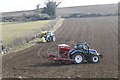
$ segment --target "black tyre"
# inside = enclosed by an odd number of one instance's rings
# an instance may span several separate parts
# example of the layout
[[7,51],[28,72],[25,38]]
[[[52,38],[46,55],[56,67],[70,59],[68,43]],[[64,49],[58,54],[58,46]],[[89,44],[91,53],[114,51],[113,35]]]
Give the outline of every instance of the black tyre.
[[52,41],[55,41],[56,40],[55,36],[52,36]]
[[96,55],[92,55],[90,61],[92,63],[98,63],[100,58],[100,57]]
[[72,59],[73,59],[75,64],[80,64],[84,62],[84,55],[80,53],[74,53],[76,54],[72,55]]
[[49,37],[45,40],[48,42],[51,42],[51,37]]

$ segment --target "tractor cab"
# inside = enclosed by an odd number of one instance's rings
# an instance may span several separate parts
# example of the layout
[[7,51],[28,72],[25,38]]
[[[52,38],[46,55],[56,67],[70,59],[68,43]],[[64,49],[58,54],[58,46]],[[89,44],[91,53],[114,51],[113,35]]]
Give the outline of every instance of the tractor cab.
[[51,36],[55,35],[54,32],[50,31],[49,30],[46,34],[46,35],[50,35]]
[[89,45],[86,43],[82,42],[78,42],[74,47],[75,50],[80,50],[85,53],[89,53]]

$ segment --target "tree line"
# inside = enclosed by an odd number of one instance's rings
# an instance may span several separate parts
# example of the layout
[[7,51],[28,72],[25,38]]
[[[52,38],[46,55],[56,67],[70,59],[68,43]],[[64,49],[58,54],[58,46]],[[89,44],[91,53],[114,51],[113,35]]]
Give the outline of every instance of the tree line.
[[39,8],[39,4],[38,4],[36,9],[34,10],[34,14],[29,15],[25,14],[24,14],[21,16],[14,16],[2,17],[2,22],[9,22],[22,21],[32,21],[43,20],[47,20],[56,18],[56,10],[57,6],[62,2],[58,2],[51,0],[47,0],[47,4],[46,2],[45,7],[41,8]]

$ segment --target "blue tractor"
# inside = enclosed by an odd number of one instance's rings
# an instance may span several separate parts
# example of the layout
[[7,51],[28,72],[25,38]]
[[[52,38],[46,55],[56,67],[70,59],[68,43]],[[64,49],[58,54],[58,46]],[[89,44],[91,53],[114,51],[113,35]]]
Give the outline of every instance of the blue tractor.
[[69,45],[65,44],[60,44],[58,45],[58,49],[57,54],[53,54],[49,53],[48,57],[51,61],[60,62],[58,63],[63,63],[67,64],[73,62],[71,63],[79,64],[84,62],[85,61],[93,63],[98,63],[101,57],[102,59],[103,55],[99,53],[95,50],[93,49],[89,49],[89,45],[85,42],[79,42],[73,46],[75,47],[73,48],[72,49]]
[[80,64],[78,63],[83,63],[85,60],[92,63],[98,63],[101,57],[102,59],[103,55],[99,53],[95,50],[93,49],[89,49],[89,45],[85,42],[77,42],[79,43],[75,44],[74,49],[72,49],[69,51],[69,55],[70,57],[73,61],[75,63]]
[[55,39],[55,35],[54,32],[50,31],[48,31],[45,36],[44,36],[46,41],[48,42],[52,42],[55,41],[56,37]]

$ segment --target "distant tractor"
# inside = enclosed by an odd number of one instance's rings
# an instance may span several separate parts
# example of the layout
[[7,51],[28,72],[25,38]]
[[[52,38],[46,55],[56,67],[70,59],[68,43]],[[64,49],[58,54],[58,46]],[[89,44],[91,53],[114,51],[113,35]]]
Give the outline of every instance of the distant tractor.
[[49,31],[44,35],[46,42],[50,42],[55,41],[56,37],[55,39],[55,35],[54,32]]
[[56,40],[56,39],[55,35],[53,31],[40,31],[42,32],[38,35],[37,35],[35,43],[36,42],[52,42]]
[[89,49],[89,47],[87,43],[81,42],[77,42],[79,43],[75,44],[73,49],[72,50],[70,46],[66,44],[62,44],[58,45],[58,50],[57,54],[49,54],[48,57],[51,61],[55,61],[56,62],[68,64],[68,63],[72,63],[79,64],[84,62],[85,61],[93,63],[98,63],[103,56],[103,55],[99,53],[95,50],[93,49]]

